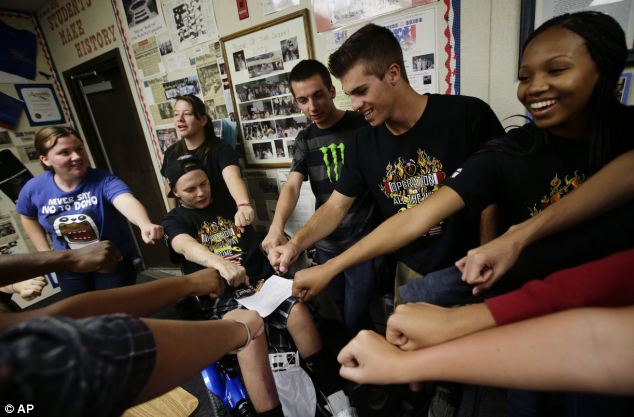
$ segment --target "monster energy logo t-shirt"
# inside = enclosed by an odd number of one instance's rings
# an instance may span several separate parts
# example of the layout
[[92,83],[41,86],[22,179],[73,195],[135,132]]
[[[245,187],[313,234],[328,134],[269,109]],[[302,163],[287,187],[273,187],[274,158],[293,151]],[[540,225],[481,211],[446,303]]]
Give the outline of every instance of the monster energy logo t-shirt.
[[[312,123],[297,136],[291,171],[299,172],[309,181],[313,192],[316,198],[316,208],[320,207],[329,198],[341,176],[342,168],[346,161],[347,148],[359,129],[367,125],[361,114],[348,111],[344,115],[341,120],[328,129],[321,129]],[[337,252],[344,250],[368,232],[372,226],[373,209],[374,205],[370,193],[366,192],[357,198],[343,220],[339,228],[326,238],[316,243],[317,247],[326,251]]]

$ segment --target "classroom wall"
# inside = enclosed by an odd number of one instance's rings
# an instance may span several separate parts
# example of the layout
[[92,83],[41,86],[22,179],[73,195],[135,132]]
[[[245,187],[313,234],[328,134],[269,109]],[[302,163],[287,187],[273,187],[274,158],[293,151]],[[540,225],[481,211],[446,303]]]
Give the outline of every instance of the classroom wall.
[[[147,75],[143,73],[134,57],[134,42],[129,41],[130,34],[125,23],[125,14],[118,0],[79,0],[71,2],[62,0],[52,0],[36,14],[53,61],[60,75],[65,71],[113,49],[117,49],[122,57],[148,147],[152,156],[158,180],[161,155],[157,142],[157,129],[168,127],[165,120],[159,121],[145,97],[147,91],[141,86],[136,88],[135,79],[142,84]],[[520,0],[462,0],[460,4],[461,26],[460,65],[461,93],[478,97],[488,102],[501,119],[514,114],[522,113],[522,109],[515,97],[520,5]],[[276,13],[264,15],[262,1],[248,0],[249,19],[239,20],[235,1],[226,0],[214,0],[212,4],[220,38],[224,37],[305,8],[309,10],[313,44],[316,58],[326,62],[331,49],[328,34],[315,33],[312,0],[300,0],[299,4]],[[196,63],[192,68],[174,72],[163,66],[160,72],[151,77],[165,76],[169,82],[190,72],[196,73]],[[213,41],[199,46],[190,52],[195,63],[201,54],[208,54],[213,48]],[[445,2],[441,0],[438,4],[436,20],[438,25],[443,24]],[[441,53],[445,40],[439,36],[437,40],[437,53]],[[439,79],[444,80],[446,73],[445,65],[439,65]],[[74,115],[73,103],[69,103],[70,110]],[[67,91],[64,81],[60,80],[63,89]],[[33,174],[40,173],[34,165]],[[162,0],[163,4],[168,4],[170,0]],[[124,42],[122,30],[128,40]],[[346,99],[339,104],[345,106]],[[112,118],[116,121],[116,110]]]
[[[30,125],[25,111],[23,111],[17,123],[11,128],[0,127],[0,150],[8,149],[17,157],[34,176],[44,172],[36,156],[33,152],[33,139],[36,131],[43,126],[34,127]],[[15,204],[4,193],[0,193],[0,253],[4,254],[28,252],[34,249],[21,226],[19,219],[15,212]],[[16,84],[52,84],[58,95],[61,91],[46,57],[47,53],[46,47],[41,38],[36,36],[37,45],[35,79],[31,80],[14,74],[5,73],[0,71],[0,92],[19,100]],[[27,31],[37,35],[37,20],[29,14],[10,12],[0,10],[0,20],[15,29]],[[63,110],[63,102],[61,102],[64,119],[68,120],[69,114]]]

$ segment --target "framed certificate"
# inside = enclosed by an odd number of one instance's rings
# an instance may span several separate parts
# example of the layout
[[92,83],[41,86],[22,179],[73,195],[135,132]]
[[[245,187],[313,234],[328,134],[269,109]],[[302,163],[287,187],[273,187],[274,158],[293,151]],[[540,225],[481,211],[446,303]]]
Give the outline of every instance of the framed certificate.
[[65,123],[65,122],[58,99],[51,84],[14,84],[20,98],[24,103],[27,117],[31,126],[37,126],[59,124]]

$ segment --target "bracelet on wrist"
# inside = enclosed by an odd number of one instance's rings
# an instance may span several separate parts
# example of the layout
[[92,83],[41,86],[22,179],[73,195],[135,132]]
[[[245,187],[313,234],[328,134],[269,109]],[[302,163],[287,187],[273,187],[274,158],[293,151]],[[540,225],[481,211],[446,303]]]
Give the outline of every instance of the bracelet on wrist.
[[238,353],[248,346],[250,343],[252,339],[251,333],[249,328],[246,323],[236,320],[232,320],[236,323],[238,323],[245,327],[246,334],[247,336],[246,341],[242,346],[228,353],[234,354]]
[[241,204],[237,204],[237,208],[244,207],[251,207],[251,204],[249,203],[239,203]]

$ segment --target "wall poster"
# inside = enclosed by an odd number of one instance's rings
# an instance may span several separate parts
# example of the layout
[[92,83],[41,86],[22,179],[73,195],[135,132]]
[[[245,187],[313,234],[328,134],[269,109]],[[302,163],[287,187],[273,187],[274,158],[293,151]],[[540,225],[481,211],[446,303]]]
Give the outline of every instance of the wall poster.
[[308,13],[305,9],[221,39],[227,69],[230,77],[242,134],[247,166],[270,167],[288,167],[292,159],[292,150],[297,133],[310,123],[296,106],[290,90],[288,79],[289,72],[301,60],[313,57],[308,18]]

